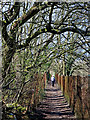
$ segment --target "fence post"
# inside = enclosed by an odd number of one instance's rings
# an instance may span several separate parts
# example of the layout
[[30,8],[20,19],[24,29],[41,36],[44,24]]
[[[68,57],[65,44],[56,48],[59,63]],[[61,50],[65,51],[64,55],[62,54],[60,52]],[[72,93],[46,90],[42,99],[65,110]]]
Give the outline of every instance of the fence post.
[[59,78],[61,78],[59,74],[58,75],[58,83],[59,89],[61,84],[61,79]]
[[58,84],[58,74],[56,72],[55,77],[55,79]]
[[77,117],[79,118],[83,118],[82,107],[82,98],[81,87],[82,83],[81,85],[81,79],[83,79],[79,76],[77,76],[77,95],[75,107],[75,112]]
[[73,97],[73,77],[71,76],[69,76],[69,93],[70,99],[69,104],[72,108],[72,103],[73,99],[72,101]]
[[65,88],[65,76],[61,76],[61,89],[63,93],[64,96]]
[[90,116],[90,75],[88,75],[88,97],[89,109],[89,118]]
[[63,93],[63,76],[61,76],[61,89]]
[[90,116],[90,98],[89,85],[89,78],[90,77],[86,76],[84,78],[83,76],[82,82],[83,82],[81,91],[82,93],[82,109],[83,117],[86,118],[90,118],[89,114]]
[[75,113],[75,106],[77,98],[77,76],[75,76],[73,77],[74,83],[74,95],[73,108],[73,113]]
[[69,76],[65,76],[65,97],[68,103],[69,103],[69,98],[70,100],[69,95]]

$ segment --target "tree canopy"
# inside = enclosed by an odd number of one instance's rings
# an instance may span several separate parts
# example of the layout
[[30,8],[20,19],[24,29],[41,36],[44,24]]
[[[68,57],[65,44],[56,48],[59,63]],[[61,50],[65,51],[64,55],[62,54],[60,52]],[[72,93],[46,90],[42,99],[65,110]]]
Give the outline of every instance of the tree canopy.
[[44,73],[45,72],[49,69],[53,67],[53,69],[61,74],[68,75],[72,75],[73,71],[78,68],[78,69],[82,69],[81,65],[77,64],[77,60],[80,60],[85,62],[85,64],[89,65],[89,58],[88,58],[90,51],[90,41],[89,43],[90,35],[90,30],[89,11],[89,7],[90,3],[88,2],[69,2],[71,3],[63,2],[9,2],[4,2],[4,1],[1,3],[2,7],[2,20],[0,20],[0,21],[2,25],[2,58],[3,56],[2,62],[3,68],[2,66],[3,89],[8,90],[3,92],[8,93],[8,97],[12,95],[13,100],[11,99],[9,100],[14,101],[18,101],[20,96],[21,96],[22,90],[24,94],[26,92],[24,88],[24,92],[23,90],[24,87],[28,86],[27,83],[30,83],[31,88],[32,86],[32,81],[34,80],[33,75],[40,72]]

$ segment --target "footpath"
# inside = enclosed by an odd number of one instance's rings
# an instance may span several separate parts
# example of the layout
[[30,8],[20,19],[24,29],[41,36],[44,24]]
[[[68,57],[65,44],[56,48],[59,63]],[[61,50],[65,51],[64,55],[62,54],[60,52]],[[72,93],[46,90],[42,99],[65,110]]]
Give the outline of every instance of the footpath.
[[54,87],[51,86],[51,82],[49,81],[45,90],[45,96],[43,100],[36,110],[36,112],[40,115],[39,118],[41,117],[41,119],[46,119],[50,120],[49,119],[53,120],[62,119],[69,120],[67,119],[71,120],[75,119],[75,117],[72,112],[70,107],[69,106],[62,93],[62,92],[58,87],[57,83],[55,83]]

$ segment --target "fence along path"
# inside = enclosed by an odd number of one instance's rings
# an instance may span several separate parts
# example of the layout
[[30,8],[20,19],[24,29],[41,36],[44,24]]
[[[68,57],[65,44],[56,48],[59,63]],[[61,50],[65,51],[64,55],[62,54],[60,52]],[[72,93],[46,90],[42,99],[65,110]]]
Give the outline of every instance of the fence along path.
[[36,110],[36,112],[41,114],[42,117],[43,115],[43,119],[55,119],[60,118],[58,119],[63,118],[68,118],[72,119],[70,118],[75,118],[75,117],[72,112],[70,107],[69,106],[62,93],[62,92],[58,87],[57,83],[56,82],[54,87],[51,86],[50,80],[49,83],[48,83],[46,88],[45,91],[46,95],[45,93],[45,97],[39,106]]

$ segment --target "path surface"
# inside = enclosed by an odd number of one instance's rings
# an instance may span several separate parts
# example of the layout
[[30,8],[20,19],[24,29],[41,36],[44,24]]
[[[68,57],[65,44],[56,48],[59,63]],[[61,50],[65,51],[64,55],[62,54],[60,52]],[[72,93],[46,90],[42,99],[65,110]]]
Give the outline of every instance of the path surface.
[[51,86],[50,81],[45,91],[46,95],[44,99],[37,109],[35,110],[39,112],[37,113],[40,113],[44,120],[45,119],[54,119],[52,120],[59,118],[59,119],[62,118],[60,119],[64,118],[65,120],[69,118],[71,119],[72,117],[72,119],[75,118],[75,117],[72,112],[67,102],[62,94],[62,92],[59,88],[58,90],[58,86],[56,83],[54,87]]

